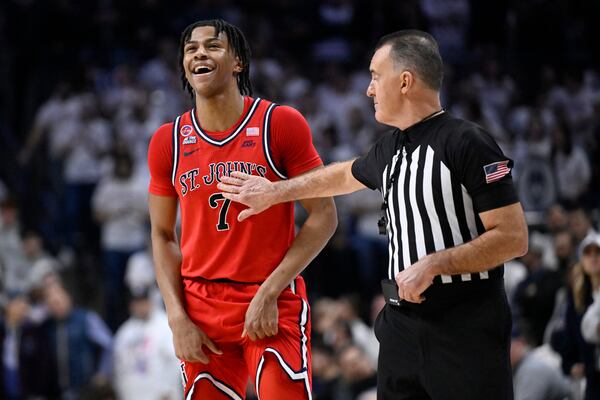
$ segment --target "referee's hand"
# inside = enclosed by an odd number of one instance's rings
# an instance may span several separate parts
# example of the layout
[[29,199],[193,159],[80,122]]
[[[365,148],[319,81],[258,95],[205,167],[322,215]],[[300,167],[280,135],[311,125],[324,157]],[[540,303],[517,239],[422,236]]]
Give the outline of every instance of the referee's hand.
[[425,260],[423,259],[405,269],[396,275],[395,279],[398,286],[398,293],[400,298],[409,302],[416,303],[421,303],[426,300],[422,294],[433,282],[434,276],[430,273],[426,266]]
[[225,198],[248,206],[248,208],[240,212],[238,216],[238,221],[242,221],[251,216],[259,213],[265,210],[275,203],[273,184],[268,179],[258,176],[247,174],[237,171],[233,171],[230,176],[222,176],[221,181],[216,187],[222,191]]

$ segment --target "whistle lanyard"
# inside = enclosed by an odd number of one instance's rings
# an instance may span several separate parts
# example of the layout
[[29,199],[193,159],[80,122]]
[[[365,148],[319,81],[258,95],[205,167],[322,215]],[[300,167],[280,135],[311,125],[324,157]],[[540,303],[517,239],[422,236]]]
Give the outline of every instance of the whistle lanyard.
[[[398,179],[405,153],[405,148],[408,142],[408,132],[397,130],[395,134],[396,134],[394,149],[398,149],[398,142],[400,139],[400,147],[396,153],[399,157],[398,161],[394,164],[392,159],[393,168],[390,172],[390,176],[383,194],[383,201],[381,206],[382,216],[378,222],[380,234],[385,235],[385,231],[388,223],[386,212],[388,205],[388,198],[394,182]],[[446,110],[442,109],[435,112],[424,118],[415,125],[419,124],[437,116],[445,112]]]
[[[398,156],[398,161],[393,165],[393,169],[390,173],[390,178],[387,183],[385,190],[383,194],[383,202],[381,208],[382,212],[386,210],[388,205],[388,199],[390,191],[394,183],[398,177],[400,173],[400,167],[404,157],[404,150],[406,145],[407,139],[407,133],[399,131],[396,134],[395,144],[394,148],[398,148],[398,141],[400,140],[400,147],[397,152]],[[399,136],[402,136],[401,140]]]

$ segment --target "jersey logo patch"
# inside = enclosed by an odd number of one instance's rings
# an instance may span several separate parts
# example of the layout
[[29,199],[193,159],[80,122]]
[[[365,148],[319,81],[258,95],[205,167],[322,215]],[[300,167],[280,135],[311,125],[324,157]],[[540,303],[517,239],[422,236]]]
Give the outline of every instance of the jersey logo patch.
[[200,149],[197,148],[195,149],[194,149],[190,151],[185,151],[183,152],[183,156],[186,157],[194,153]]
[[256,144],[254,140],[246,140],[242,143],[241,147],[244,148],[250,148],[255,146]]
[[246,136],[259,136],[259,128],[257,127],[248,127],[246,130]]
[[187,136],[189,137],[185,137],[183,141],[183,145],[190,144],[196,144],[197,140],[196,136]]
[[186,137],[190,136],[193,131],[193,129],[191,125],[183,125],[180,130],[180,134],[184,137]]
[[486,179],[486,183],[491,183],[499,180],[509,173],[511,169],[508,165],[510,160],[503,161],[497,162],[483,166]]

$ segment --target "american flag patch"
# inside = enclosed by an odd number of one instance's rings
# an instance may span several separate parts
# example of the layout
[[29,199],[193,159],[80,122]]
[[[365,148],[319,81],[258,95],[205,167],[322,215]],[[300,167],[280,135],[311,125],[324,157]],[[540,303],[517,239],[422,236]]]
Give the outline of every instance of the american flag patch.
[[483,166],[484,170],[486,179],[486,183],[491,183],[496,181],[502,178],[510,172],[511,168],[508,167],[509,159],[504,161],[497,162]]
[[246,136],[259,136],[259,128],[257,127],[248,127],[246,130]]

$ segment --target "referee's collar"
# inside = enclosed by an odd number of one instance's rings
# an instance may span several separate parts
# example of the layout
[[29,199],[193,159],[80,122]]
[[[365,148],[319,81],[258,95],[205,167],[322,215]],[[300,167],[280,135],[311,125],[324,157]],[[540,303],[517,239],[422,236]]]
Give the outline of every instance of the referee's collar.
[[418,133],[432,122],[441,118],[449,114],[444,108],[426,117],[405,129],[404,130],[398,129],[398,133],[402,133],[406,134],[410,138],[414,137]]

